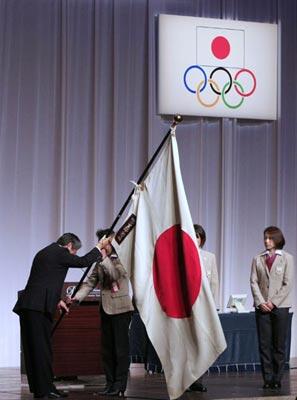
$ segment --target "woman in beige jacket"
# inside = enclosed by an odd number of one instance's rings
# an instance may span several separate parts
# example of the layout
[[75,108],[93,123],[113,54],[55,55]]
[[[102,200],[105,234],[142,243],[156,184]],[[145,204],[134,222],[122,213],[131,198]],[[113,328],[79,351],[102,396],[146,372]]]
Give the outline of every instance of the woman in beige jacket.
[[[102,356],[103,366],[106,378],[106,387],[100,394],[112,396],[123,396],[126,388],[130,361],[129,356],[129,335],[128,335],[132,312],[134,310],[130,290],[130,285],[126,270],[120,262],[114,250],[110,256],[105,257],[103,261],[97,263],[94,267],[91,273],[76,294],[72,301],[82,301],[99,283],[100,291],[100,310],[102,330]],[[108,230],[101,230],[96,232],[99,240],[108,233]]]
[[254,258],[252,264],[250,281],[252,294],[253,295],[255,311],[258,336],[261,365],[264,382],[263,389],[277,389],[281,388],[281,377],[282,379],[285,363],[285,354],[288,326],[288,315],[291,304],[291,293],[294,276],[294,263],[292,255],[282,250],[285,244],[285,239],[280,229],[274,226],[270,226],[264,230],[264,243],[266,250]]

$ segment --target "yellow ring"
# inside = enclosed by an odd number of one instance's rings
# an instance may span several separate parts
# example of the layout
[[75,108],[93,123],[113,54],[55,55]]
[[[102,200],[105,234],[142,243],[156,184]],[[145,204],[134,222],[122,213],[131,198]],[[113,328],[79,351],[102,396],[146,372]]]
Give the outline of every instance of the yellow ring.
[[[205,103],[205,102],[201,100],[200,95],[200,89],[203,84],[204,84],[204,80],[202,80],[198,85],[197,87],[196,94],[198,101],[205,107],[209,108],[213,107],[218,103],[220,96],[218,95],[214,102],[210,103]],[[208,82],[214,85],[217,91],[220,92],[220,89],[218,85],[214,80],[210,79],[208,79]]]

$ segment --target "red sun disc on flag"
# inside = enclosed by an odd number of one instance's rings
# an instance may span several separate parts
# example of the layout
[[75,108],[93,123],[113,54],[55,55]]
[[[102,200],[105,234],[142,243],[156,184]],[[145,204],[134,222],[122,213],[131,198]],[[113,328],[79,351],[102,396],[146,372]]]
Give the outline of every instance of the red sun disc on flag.
[[187,233],[182,230],[180,225],[175,225],[162,233],[156,241],[153,262],[153,281],[156,294],[162,309],[168,317],[177,318],[186,318],[191,316],[192,307],[198,297],[201,286],[201,268],[197,248],[191,237]]
[[230,50],[230,44],[228,40],[224,37],[222,36],[218,36],[214,38],[211,44],[211,49],[214,56],[219,59],[224,59],[229,56]]

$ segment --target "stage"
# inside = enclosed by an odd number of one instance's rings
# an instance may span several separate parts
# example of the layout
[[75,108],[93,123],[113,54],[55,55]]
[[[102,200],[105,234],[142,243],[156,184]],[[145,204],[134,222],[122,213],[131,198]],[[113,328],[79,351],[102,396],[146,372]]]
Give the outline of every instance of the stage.
[[[204,383],[208,388],[208,392],[203,394],[198,392],[187,392],[180,399],[187,400],[196,400],[241,399],[261,399],[265,397],[265,400],[273,399],[290,400],[295,400],[297,392],[297,369],[291,360],[291,369],[285,372],[282,389],[278,391],[264,391],[262,388],[262,380],[260,372],[217,373],[211,373],[204,378]],[[132,364],[130,368],[130,374],[126,396],[127,399],[144,400],[148,399],[159,400],[168,400],[165,382],[163,374],[150,374],[145,371],[143,364]],[[62,381],[56,382],[56,386],[60,389],[67,391],[69,395],[68,400],[92,400],[113,398],[115,397],[99,396],[96,392],[104,387],[104,376],[82,376],[76,380]],[[33,398],[29,391],[25,375],[20,375],[20,370],[17,368],[0,368],[0,400],[28,400]]]

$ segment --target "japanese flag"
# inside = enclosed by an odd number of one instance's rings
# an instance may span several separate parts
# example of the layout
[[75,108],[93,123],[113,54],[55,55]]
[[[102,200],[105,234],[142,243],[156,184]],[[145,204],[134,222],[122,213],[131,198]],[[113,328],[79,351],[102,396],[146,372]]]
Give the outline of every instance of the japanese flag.
[[202,66],[211,67],[224,67],[240,69],[240,68],[244,68],[245,60],[245,33],[243,29],[226,29],[214,27],[201,26],[197,26],[196,31],[197,38],[196,43],[197,64]]
[[207,277],[200,263],[198,248],[180,171],[178,150],[174,131],[172,132],[157,161],[142,184],[136,188],[126,222],[116,235],[113,244],[123,264],[129,272],[137,307],[147,330],[148,335],[161,361],[165,375],[169,395],[171,399],[176,399],[209,368],[226,347],[225,339],[210,290]]

